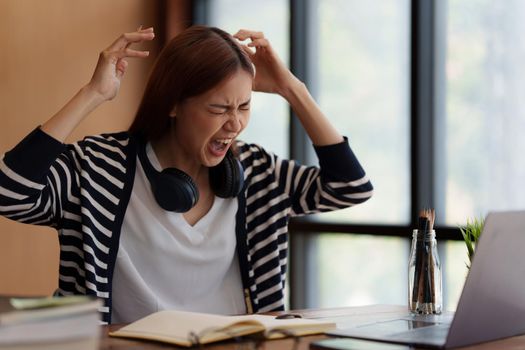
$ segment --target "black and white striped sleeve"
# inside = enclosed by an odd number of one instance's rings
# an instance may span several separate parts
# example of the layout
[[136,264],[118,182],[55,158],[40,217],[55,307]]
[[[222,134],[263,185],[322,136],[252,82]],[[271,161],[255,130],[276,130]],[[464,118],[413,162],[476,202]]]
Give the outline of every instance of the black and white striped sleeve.
[[10,219],[25,223],[52,226],[57,227],[62,214],[61,207],[60,193],[71,192],[71,181],[75,181],[75,175],[71,163],[64,154],[67,147],[38,128],[33,131],[11,150],[0,158],[0,214]]
[[319,160],[319,167],[308,167],[300,165],[293,161],[281,160],[276,160],[276,171],[279,182],[284,185],[286,191],[290,196],[292,208],[291,214],[292,216],[331,211],[348,207],[364,202],[372,196],[373,187],[365,172],[350,147],[346,138],[343,142],[332,145],[314,147]]

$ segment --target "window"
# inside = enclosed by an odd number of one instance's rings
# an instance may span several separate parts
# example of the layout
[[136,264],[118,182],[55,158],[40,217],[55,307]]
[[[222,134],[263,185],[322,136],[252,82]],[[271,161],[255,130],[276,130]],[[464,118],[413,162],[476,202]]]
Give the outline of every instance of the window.
[[446,38],[446,85],[440,93],[444,94],[446,103],[442,141],[437,144],[445,156],[442,188],[440,192],[446,194],[443,200],[446,224],[453,225],[464,222],[465,218],[483,216],[490,210],[504,210],[525,208],[525,164],[521,156],[525,146],[525,101],[523,97],[525,93],[525,41],[522,36],[525,25],[525,2],[517,0],[498,2],[474,0],[449,0],[446,7],[447,23],[443,34]]
[[[291,58],[296,73],[304,74],[311,92],[334,124],[348,139],[375,186],[375,197],[363,205],[347,210],[292,221],[292,307],[323,307],[377,303],[406,303],[408,255],[412,229],[416,226],[417,212],[424,207],[436,207],[439,253],[443,264],[444,308],[452,311],[456,307],[467,272],[467,253],[457,227],[471,217],[485,216],[489,210],[518,209],[525,207],[525,163],[519,157],[525,146],[525,138],[520,137],[525,129],[524,75],[525,41],[521,37],[525,21],[525,2],[518,0],[499,2],[483,0],[390,0],[344,0],[273,0],[265,2],[231,0],[203,1],[209,12],[207,22],[233,31],[246,25],[258,26],[271,38],[283,59]],[[278,99],[264,104],[278,109],[262,115],[280,115],[271,129],[262,129],[270,123],[254,124],[261,112],[254,110],[253,130],[245,134],[281,155],[297,158],[302,162],[313,163],[308,139],[301,136],[285,105]]]
[[410,5],[408,0],[385,1],[381,0],[366,1],[354,0],[325,0],[316,2],[318,9],[318,45],[319,50],[318,79],[318,100],[323,110],[341,133],[349,137],[350,143],[375,186],[375,198],[362,206],[320,215],[319,220],[359,223],[406,224],[410,223],[410,106],[409,102],[410,90]]
[[[324,0],[314,2],[317,28],[318,62],[314,81],[318,82],[318,100],[322,109],[340,132],[349,137],[350,144],[372,181],[375,189],[374,198],[365,204],[339,211],[317,215],[315,219],[323,222],[387,224],[407,225],[410,221],[410,106],[409,102],[410,90],[410,5],[408,0],[384,1],[380,0],[368,1]],[[324,234],[316,236],[310,244],[312,254],[304,259],[315,259],[311,266],[319,266],[309,274],[308,291],[304,297],[310,307],[323,307],[361,305],[380,303],[401,304],[406,303],[408,242],[406,238],[364,235],[360,234]],[[412,230],[406,230],[407,238]]]
[[408,271],[408,261],[409,247],[405,239],[397,237],[384,237],[361,234],[342,234],[324,233],[315,236],[312,246],[316,248],[315,253],[310,256],[316,261],[312,264],[318,266],[313,270],[314,277],[309,284],[309,307],[316,307],[320,308],[379,304],[405,304],[407,299]]
[[[525,19],[525,3],[521,1],[494,2],[475,0],[450,0],[436,3],[437,33],[439,51],[436,69],[444,83],[436,83],[436,97],[439,103],[436,118],[436,189],[438,210],[443,213],[442,222],[453,227],[465,222],[466,218],[484,217],[488,211],[525,209],[525,188],[522,183],[525,178],[525,163],[520,158],[521,150],[525,149],[525,139],[521,135],[525,129],[525,104],[522,97],[525,92],[525,69],[522,63],[525,58],[525,42],[521,36]],[[468,270],[465,265],[468,260],[463,242],[445,242],[442,250],[446,258],[444,274],[446,288],[444,292],[451,310],[456,305]]]

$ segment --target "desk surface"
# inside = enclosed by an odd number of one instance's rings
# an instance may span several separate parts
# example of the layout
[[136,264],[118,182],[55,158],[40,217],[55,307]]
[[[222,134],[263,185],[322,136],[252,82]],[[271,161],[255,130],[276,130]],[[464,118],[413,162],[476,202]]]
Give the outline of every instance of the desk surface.
[[[376,317],[381,319],[385,316],[398,316],[406,313],[406,308],[399,306],[391,306],[378,305],[374,306],[342,308],[311,310],[298,310],[304,317],[311,318],[326,318],[335,320],[339,326],[348,324],[349,325],[360,322],[364,318],[371,320]],[[108,332],[113,331],[123,326],[121,325],[103,326],[101,342],[99,349],[104,350],[110,350],[139,349],[144,350],[167,349],[179,348],[172,345],[154,342],[129,340],[120,338],[109,337]],[[217,350],[252,350],[261,349],[290,350],[294,349],[294,339],[286,339],[272,340],[263,342],[258,348],[254,342],[246,341],[245,343],[229,342],[207,345],[203,348]],[[461,349],[478,350],[511,349],[525,349],[525,335],[524,335],[467,347]],[[310,343],[318,340],[330,338],[322,335],[302,337],[299,339],[296,350],[308,350]]]

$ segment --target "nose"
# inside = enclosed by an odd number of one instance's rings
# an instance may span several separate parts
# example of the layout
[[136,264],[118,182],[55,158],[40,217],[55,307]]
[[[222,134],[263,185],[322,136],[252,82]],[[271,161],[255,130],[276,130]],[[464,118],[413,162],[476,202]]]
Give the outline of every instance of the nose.
[[240,113],[236,112],[232,112],[228,121],[226,122],[225,127],[228,131],[236,133],[240,132],[243,128],[244,126],[243,117]]

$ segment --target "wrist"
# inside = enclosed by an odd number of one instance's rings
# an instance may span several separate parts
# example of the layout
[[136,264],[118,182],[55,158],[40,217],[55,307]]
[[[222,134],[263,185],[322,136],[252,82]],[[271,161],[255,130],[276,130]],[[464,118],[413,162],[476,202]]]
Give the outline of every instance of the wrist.
[[286,86],[281,90],[280,95],[293,107],[298,100],[302,96],[306,93],[308,93],[307,87],[306,87],[305,83],[300,80],[294,76]]
[[94,108],[103,103],[107,101],[108,99],[102,94],[90,83],[88,83],[88,84],[82,87],[79,92],[79,96],[80,94],[86,102],[87,101],[89,105],[93,108]]

